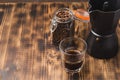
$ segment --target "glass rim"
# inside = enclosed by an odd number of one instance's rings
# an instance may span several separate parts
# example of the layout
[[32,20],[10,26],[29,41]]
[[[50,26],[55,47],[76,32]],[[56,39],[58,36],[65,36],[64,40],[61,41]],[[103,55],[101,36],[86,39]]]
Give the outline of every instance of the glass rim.
[[[68,37],[63,39],[62,41],[61,40],[59,46],[60,51],[62,51],[64,54],[66,54],[66,55],[73,55],[73,54],[69,54],[65,52],[64,50],[61,49],[62,45],[61,44],[63,43],[63,41],[71,39],[71,40],[75,40],[76,39],[82,42],[85,45],[85,48],[79,54],[76,54],[76,55],[80,55],[83,54],[83,52],[85,52],[87,50],[87,44],[86,41],[83,39],[82,38],[76,38],[76,37]],[[85,54],[85,53],[84,54]]]

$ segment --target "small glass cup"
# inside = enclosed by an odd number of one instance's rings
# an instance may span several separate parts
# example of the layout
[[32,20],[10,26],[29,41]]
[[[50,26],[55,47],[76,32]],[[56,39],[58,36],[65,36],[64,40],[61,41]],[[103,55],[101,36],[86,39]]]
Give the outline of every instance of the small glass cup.
[[62,61],[62,65],[66,71],[73,74],[74,73],[76,73],[80,71],[83,66],[83,65],[85,61],[85,53],[87,48],[87,44],[86,43],[83,39],[79,38],[71,37],[69,37],[64,39],[60,42],[59,47],[59,48],[61,52]]

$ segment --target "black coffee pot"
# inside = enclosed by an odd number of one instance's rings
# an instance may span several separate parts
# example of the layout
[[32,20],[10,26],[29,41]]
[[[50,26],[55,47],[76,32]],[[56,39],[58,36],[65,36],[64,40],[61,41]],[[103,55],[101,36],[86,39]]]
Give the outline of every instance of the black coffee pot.
[[113,57],[117,54],[118,50],[118,38],[116,33],[116,29],[120,16],[120,0],[89,0],[90,9],[89,7],[90,22],[92,27],[90,32],[86,41],[88,45],[88,54],[96,58],[104,59],[108,59]]

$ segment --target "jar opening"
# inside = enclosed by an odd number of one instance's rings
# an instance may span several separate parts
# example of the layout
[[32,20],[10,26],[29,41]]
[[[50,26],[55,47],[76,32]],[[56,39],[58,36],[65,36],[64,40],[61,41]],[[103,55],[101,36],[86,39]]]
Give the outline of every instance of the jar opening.
[[55,20],[60,23],[67,23],[74,19],[73,17],[73,13],[70,9],[66,8],[62,8],[58,10],[57,11],[55,14]]

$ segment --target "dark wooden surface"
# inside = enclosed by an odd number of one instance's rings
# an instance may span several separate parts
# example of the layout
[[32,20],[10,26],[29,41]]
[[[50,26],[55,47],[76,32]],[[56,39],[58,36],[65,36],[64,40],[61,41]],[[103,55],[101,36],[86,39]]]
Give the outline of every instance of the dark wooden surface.
[[[25,3],[20,4],[16,3],[12,3],[8,4],[9,3],[0,4],[0,80],[68,80],[68,75],[63,69],[61,65],[60,52],[54,48],[51,41],[52,37],[49,29],[50,23],[50,18],[53,14],[56,9],[63,7],[69,7],[70,9],[83,8],[87,10],[88,8],[88,3],[86,2],[80,2],[64,3],[58,2],[60,3],[54,3],[42,2],[40,3]],[[120,50],[118,54],[116,57],[115,57],[109,60],[103,60],[95,59],[86,54],[86,61],[84,66],[80,73],[74,76],[75,80],[120,80]],[[88,25],[81,22],[81,26],[80,29],[76,28],[76,34],[80,37],[85,38],[87,34],[89,29]],[[120,44],[120,29],[118,26],[117,31],[117,32],[119,40],[119,46]]]
[[10,2],[76,2],[85,1],[89,1],[87,0],[0,0],[1,3],[5,2],[3,3]]

